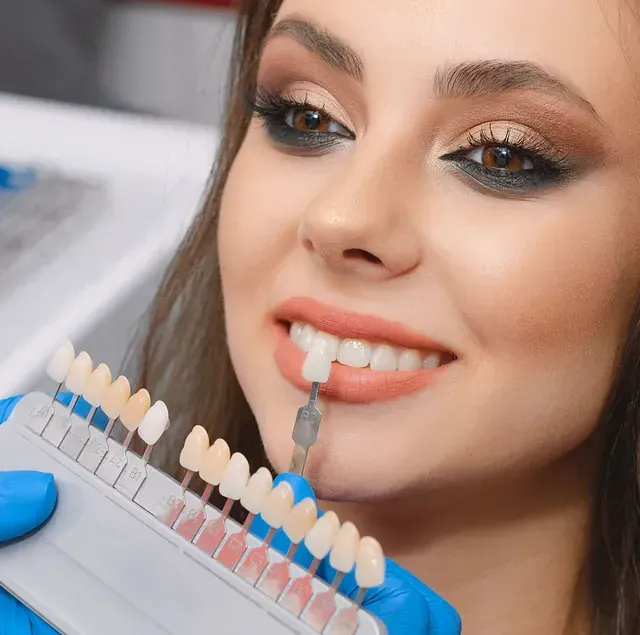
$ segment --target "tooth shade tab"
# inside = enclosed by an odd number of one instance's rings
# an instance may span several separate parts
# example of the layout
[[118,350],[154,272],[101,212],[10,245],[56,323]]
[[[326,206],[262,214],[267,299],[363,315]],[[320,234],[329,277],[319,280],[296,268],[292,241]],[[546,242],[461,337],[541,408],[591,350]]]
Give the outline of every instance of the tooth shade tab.
[[221,477],[218,490],[221,496],[233,500],[239,500],[242,496],[248,483],[250,472],[250,467],[248,461],[244,455],[236,451],[231,457]]
[[355,574],[356,582],[359,587],[366,589],[381,586],[384,582],[386,570],[386,563],[381,545],[378,541],[371,537],[365,536],[360,541],[357,552]]
[[142,389],[131,396],[122,409],[119,416],[122,423],[129,432],[135,431],[140,425],[143,419],[150,407],[150,400],[148,392]]
[[82,395],[87,382],[92,374],[93,368],[92,360],[86,352],[82,351],[72,363],[65,381],[66,388],[75,395]]
[[204,458],[203,463],[199,471],[200,478],[207,483],[214,486],[219,484],[226,467],[230,460],[231,453],[228,445],[225,440],[220,438],[213,443],[207,452]]
[[202,426],[196,425],[189,434],[186,439],[179,458],[180,465],[187,470],[193,472],[198,472],[204,460],[204,458],[210,446],[208,433]]
[[93,407],[99,407],[108,389],[111,384],[112,378],[110,370],[106,364],[100,364],[93,372],[86,383],[83,394],[84,399]]
[[121,375],[111,385],[107,390],[104,396],[101,404],[101,408],[106,415],[111,419],[116,419],[120,414],[130,397],[131,390],[129,382],[126,377]]
[[75,351],[71,342],[67,341],[58,346],[50,358],[46,371],[47,375],[57,384],[62,384],[65,380],[70,371],[72,365],[75,358]]
[[286,482],[282,482],[272,489],[267,498],[261,512],[263,520],[274,529],[279,529],[282,525],[287,516],[291,512],[293,505],[293,492],[290,486]]
[[341,572],[346,573],[350,571],[353,567],[355,562],[360,541],[360,536],[358,531],[354,524],[350,522],[345,522],[340,529],[336,538],[330,554],[329,562],[333,568]]
[[313,339],[302,368],[302,375],[304,379],[311,382],[324,383],[328,381],[331,369],[332,355],[331,344],[321,338],[317,337]]
[[328,511],[316,521],[314,525],[305,537],[304,544],[313,557],[320,560],[326,557],[333,545],[340,527],[339,519],[334,511]]
[[307,498],[295,505],[285,519],[282,525],[283,530],[292,543],[299,544],[313,527],[317,519],[317,505],[313,499]]
[[250,513],[256,515],[261,512],[266,502],[267,498],[273,487],[273,479],[271,474],[266,467],[260,467],[250,478],[240,500],[241,505]]
[[137,430],[139,437],[149,446],[155,445],[167,428],[169,421],[169,415],[167,407],[164,402],[159,400],[154,403],[144,416]]

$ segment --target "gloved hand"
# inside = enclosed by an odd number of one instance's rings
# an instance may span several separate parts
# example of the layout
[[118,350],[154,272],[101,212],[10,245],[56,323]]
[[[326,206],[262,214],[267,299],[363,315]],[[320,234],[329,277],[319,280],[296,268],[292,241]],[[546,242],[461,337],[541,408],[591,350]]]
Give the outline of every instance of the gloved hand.
[[[57,490],[52,474],[30,471],[0,471],[0,563],[2,559],[2,543],[9,540],[18,539],[39,526],[52,514],[57,498]],[[0,635],[55,635],[56,631],[6,591],[0,587]],[[0,424],[7,419],[18,398],[0,401]]]
[[[461,619],[455,609],[410,573],[395,562],[386,558],[386,578],[383,586],[366,591],[363,607],[378,618],[385,624],[389,635],[461,635]],[[316,498],[307,480],[301,477],[290,473],[280,474],[275,480],[274,484],[285,481],[292,487],[295,504],[306,498]],[[345,576],[340,586],[340,593],[355,599],[358,589],[353,571]],[[282,553],[286,553],[291,544],[283,530],[277,530],[272,545]],[[296,552],[294,561],[302,566],[308,567],[313,558],[302,543]],[[261,538],[265,537],[270,527],[258,516],[252,524],[250,532]],[[318,576],[330,582],[335,572],[325,558],[318,570]]]

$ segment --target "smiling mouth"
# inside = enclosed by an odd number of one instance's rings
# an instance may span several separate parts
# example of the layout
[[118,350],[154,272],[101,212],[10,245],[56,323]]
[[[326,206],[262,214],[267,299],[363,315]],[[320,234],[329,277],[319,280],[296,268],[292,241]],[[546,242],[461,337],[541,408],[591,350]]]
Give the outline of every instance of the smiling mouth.
[[405,371],[438,368],[449,363],[455,359],[455,355],[445,351],[412,349],[394,346],[390,343],[372,342],[363,339],[345,338],[340,338],[332,334],[316,330],[312,325],[297,321],[292,323],[283,323],[289,333],[289,337],[304,354],[308,352],[314,340],[323,340],[331,351],[331,359],[340,364],[354,368],[369,368],[374,371]]
[[273,314],[276,342],[275,361],[283,377],[301,390],[309,391],[311,384],[302,377],[302,369],[309,346],[319,338],[324,340],[332,358],[329,380],[320,385],[320,393],[332,400],[359,404],[390,400],[422,389],[431,384],[459,358],[441,345],[397,323],[366,315],[346,312],[307,298],[295,298],[282,303]]

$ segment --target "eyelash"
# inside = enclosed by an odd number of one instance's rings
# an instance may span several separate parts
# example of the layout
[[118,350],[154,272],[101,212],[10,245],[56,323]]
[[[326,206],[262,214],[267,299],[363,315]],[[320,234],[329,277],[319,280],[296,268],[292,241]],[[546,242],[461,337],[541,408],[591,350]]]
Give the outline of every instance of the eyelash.
[[[561,156],[548,145],[531,133],[511,128],[496,133],[490,123],[474,134],[468,133],[465,144],[454,151],[440,156],[440,160],[453,164],[456,168],[485,189],[507,194],[526,194],[562,185],[576,177],[567,156]],[[252,107],[253,114],[261,120],[272,140],[284,148],[306,154],[321,154],[356,138],[354,133],[338,122],[324,109],[306,98],[300,101],[258,89]],[[520,155],[531,161],[532,167],[528,169],[511,170],[486,166],[468,157],[476,149],[489,146],[508,148],[512,154]],[[287,119],[295,110],[316,112],[342,129],[340,132],[323,131],[309,132],[296,129],[287,123]]]
[[[316,103],[311,103],[306,97],[304,101],[296,100],[258,89],[252,108],[253,114],[261,119],[267,131],[273,140],[280,145],[304,151],[320,153],[331,149],[347,140],[355,140],[355,135],[343,125],[338,123],[327,111]],[[309,132],[298,130],[290,126],[286,121],[290,113],[296,110],[317,112],[323,117],[337,124],[345,132]]]

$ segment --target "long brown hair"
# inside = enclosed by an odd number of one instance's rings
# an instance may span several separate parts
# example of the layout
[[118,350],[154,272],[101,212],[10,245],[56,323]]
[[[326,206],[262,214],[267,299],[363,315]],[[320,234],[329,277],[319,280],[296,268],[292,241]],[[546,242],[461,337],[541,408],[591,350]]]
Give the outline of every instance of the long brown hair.
[[[222,294],[217,249],[217,231],[221,197],[232,164],[244,139],[251,116],[248,104],[252,102],[261,47],[282,0],[244,0],[239,7],[223,139],[206,200],[202,210],[170,266],[153,304],[140,362],[139,385],[147,387],[153,395],[166,401],[172,416],[172,424],[157,453],[166,472],[173,473],[178,469],[178,455],[190,427],[198,423],[206,427],[212,438],[224,437],[233,450],[245,453],[253,469],[268,464],[255,420],[236,378],[226,344]],[[630,335],[621,357],[618,378],[603,416],[602,427],[605,442],[592,533],[592,548],[585,563],[588,575],[593,616],[593,635],[640,635],[640,473],[639,469],[640,393],[640,306],[630,325]]]

